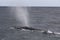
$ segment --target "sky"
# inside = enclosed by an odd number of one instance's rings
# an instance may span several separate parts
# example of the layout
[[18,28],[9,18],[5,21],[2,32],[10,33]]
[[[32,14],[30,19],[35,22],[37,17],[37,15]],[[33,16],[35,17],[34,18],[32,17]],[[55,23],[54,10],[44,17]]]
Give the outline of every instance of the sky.
[[0,0],[0,6],[55,6],[60,7],[60,0]]

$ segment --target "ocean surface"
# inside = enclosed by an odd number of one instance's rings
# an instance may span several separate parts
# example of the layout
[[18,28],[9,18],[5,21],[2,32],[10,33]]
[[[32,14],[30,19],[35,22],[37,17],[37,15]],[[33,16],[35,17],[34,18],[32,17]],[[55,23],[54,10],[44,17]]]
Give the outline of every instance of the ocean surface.
[[[23,31],[12,28],[15,26],[18,26],[19,23],[16,19],[14,15],[14,14],[13,10],[11,13],[11,9],[10,11],[11,7],[0,7],[0,40],[60,40],[60,35],[46,34],[44,34],[38,31],[32,31],[34,32],[30,31]],[[34,28],[39,28],[45,30],[50,30],[54,32],[60,32],[60,7],[27,7],[29,13],[30,21],[30,26]]]

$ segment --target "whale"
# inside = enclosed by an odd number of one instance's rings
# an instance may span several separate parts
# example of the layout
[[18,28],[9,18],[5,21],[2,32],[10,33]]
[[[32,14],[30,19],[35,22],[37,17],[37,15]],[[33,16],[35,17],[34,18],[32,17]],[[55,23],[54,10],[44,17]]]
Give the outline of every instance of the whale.
[[15,29],[24,30],[22,31],[28,30],[33,31],[37,30],[35,31],[43,31],[40,29],[38,29],[30,27],[25,26],[23,27],[15,27]]
[[54,32],[48,29],[49,30],[44,30],[31,27],[23,26],[25,27],[15,27],[15,29],[18,29],[24,31],[28,31],[26,30],[33,31],[39,31],[43,33],[44,34],[49,34],[60,35],[60,33],[58,32]]

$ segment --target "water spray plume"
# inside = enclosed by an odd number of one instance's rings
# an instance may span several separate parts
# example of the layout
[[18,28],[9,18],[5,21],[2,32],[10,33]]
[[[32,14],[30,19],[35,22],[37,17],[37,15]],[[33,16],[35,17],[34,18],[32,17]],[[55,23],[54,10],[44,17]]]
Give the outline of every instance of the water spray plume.
[[29,15],[27,9],[28,8],[22,7],[16,7],[16,16],[19,22],[21,22],[23,26],[28,26],[29,28]]

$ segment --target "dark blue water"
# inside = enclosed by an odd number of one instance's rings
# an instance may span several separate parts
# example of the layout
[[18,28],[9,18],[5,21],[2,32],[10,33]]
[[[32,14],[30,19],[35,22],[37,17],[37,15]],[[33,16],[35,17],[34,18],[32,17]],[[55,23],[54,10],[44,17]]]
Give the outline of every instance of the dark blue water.
[[[52,35],[46,34],[44,34],[38,31],[33,31],[35,32],[29,31],[22,31],[14,29],[10,29],[11,27],[18,26],[19,23],[16,19],[14,15],[14,12],[10,12],[11,7],[0,7],[0,40],[60,40],[60,36],[59,35],[55,35],[51,34]],[[60,8],[56,7],[33,7],[29,8],[28,6],[28,8],[30,19],[30,26],[34,28],[40,28],[45,30],[49,30],[48,29],[55,32],[60,32]],[[12,14],[12,15],[11,16],[11,14]]]

